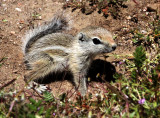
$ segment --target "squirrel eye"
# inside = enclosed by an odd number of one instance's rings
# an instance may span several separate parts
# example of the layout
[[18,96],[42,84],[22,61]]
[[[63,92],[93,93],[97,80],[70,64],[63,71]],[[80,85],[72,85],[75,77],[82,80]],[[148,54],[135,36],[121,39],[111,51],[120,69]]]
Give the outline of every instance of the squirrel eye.
[[94,44],[101,44],[101,42],[98,38],[94,38],[92,39]]

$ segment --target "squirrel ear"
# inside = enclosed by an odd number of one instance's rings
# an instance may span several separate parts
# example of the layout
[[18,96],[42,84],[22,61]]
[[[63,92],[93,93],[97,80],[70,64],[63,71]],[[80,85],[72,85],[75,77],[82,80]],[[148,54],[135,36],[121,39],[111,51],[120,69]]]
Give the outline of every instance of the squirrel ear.
[[79,33],[78,35],[78,39],[83,42],[85,39],[84,38],[84,34],[83,33]]

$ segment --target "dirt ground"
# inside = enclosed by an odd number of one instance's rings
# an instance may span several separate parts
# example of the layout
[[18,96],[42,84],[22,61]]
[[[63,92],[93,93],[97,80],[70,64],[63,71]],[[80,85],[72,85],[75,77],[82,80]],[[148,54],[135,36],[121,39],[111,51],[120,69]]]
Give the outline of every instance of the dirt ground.
[[[0,5],[0,63],[2,64],[0,67],[0,86],[4,85],[4,84],[13,79],[18,79],[13,83],[5,88],[6,93],[8,91],[19,90],[23,88],[25,84],[23,80],[24,76],[24,72],[23,55],[21,46],[22,46],[23,37],[28,30],[32,27],[40,24],[52,18],[55,12],[58,12],[62,10],[63,2],[56,0],[28,0],[24,1],[18,0],[1,0]],[[72,13],[70,8],[65,10],[66,15],[71,18],[72,24],[70,33],[74,35],[82,28],[88,25],[93,25],[102,26],[106,28],[112,32],[116,37],[117,35],[116,41],[118,46],[115,52],[106,55],[116,54],[117,55],[125,55],[130,54],[134,51],[134,47],[131,40],[132,36],[129,32],[132,29],[149,30],[149,23],[153,20],[155,12],[146,11],[148,6],[158,11],[159,13],[159,5],[158,0],[141,0],[136,3],[132,0],[130,0],[124,4],[126,4],[127,8],[121,8],[119,12],[120,12],[120,18],[115,19],[110,15],[106,18],[101,14],[96,11],[89,15],[82,14],[78,9],[73,12]],[[68,91],[74,86],[67,80],[63,81],[58,81],[52,82],[48,84],[52,90],[54,94],[58,91]],[[114,62],[116,59],[112,56],[106,59],[108,64],[113,65],[113,69],[115,67],[116,71],[120,71],[120,67],[119,69],[118,66],[114,66]],[[99,82],[91,82],[93,86],[89,86],[89,91],[97,92],[97,87]],[[6,58],[2,60],[2,58]],[[107,68],[111,69],[110,67]]]

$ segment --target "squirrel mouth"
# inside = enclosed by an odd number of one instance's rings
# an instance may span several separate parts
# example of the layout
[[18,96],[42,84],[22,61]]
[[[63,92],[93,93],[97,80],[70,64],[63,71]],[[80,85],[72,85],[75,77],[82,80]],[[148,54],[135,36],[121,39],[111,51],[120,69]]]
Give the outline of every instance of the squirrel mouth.
[[108,51],[103,51],[102,54],[112,52],[110,51],[106,50]]
[[112,49],[107,49],[103,51],[101,52],[103,53],[109,53],[113,51]]

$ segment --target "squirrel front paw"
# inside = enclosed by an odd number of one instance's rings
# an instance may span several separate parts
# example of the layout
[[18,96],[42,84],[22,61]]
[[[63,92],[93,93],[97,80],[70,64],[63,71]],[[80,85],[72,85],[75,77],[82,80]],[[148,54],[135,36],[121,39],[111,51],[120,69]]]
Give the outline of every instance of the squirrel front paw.
[[82,90],[82,87],[79,91],[81,94],[81,96],[85,96],[87,92],[87,91],[88,90],[83,88]]

